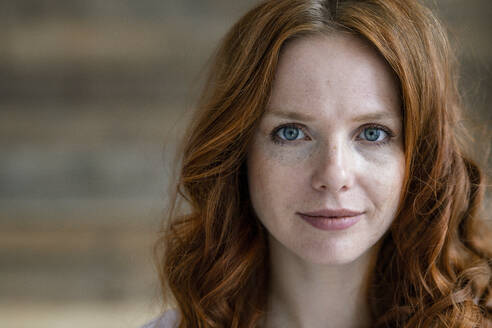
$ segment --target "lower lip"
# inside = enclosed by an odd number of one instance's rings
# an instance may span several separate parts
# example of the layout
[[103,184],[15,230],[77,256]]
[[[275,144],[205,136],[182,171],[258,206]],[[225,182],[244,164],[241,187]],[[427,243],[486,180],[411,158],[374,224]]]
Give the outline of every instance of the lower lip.
[[301,218],[316,228],[326,231],[344,230],[356,224],[360,220],[362,215],[346,217],[329,218],[323,217],[315,217],[307,216],[302,214],[298,214],[302,217]]

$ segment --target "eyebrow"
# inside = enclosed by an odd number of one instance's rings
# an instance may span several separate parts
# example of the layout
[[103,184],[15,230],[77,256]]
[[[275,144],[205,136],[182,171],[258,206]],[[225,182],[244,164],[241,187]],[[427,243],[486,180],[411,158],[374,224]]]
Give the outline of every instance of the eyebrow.
[[[356,117],[352,118],[352,121],[357,122],[386,119],[399,120],[402,118],[398,114],[390,112],[384,111],[376,111],[378,112],[373,112],[356,116]],[[274,111],[267,112],[266,115],[276,116],[277,117],[290,119],[309,122],[318,120],[319,119],[310,115],[298,112],[292,111],[272,110]]]
[[365,114],[358,116],[353,119],[353,121],[358,122],[365,121],[378,120],[385,119],[400,120],[401,118],[398,114],[390,112],[382,111],[381,112],[377,112]]
[[290,119],[302,121],[307,121],[307,122],[316,120],[316,118],[312,116],[298,112],[291,111],[273,110],[274,111],[267,112],[266,115],[276,116],[277,117]]

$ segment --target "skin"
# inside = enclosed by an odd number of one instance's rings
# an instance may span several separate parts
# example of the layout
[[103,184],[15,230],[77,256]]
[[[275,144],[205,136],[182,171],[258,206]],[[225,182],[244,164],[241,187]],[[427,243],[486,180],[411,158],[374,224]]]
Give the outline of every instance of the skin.
[[[368,307],[364,300],[366,277],[378,247],[377,243],[388,230],[397,213],[404,174],[404,158],[401,104],[397,82],[385,61],[364,41],[350,34],[336,33],[301,38],[289,43],[282,52],[269,103],[249,147],[247,159],[249,189],[253,208],[258,218],[269,232],[269,243],[271,258],[271,284],[269,292],[269,311],[262,327],[369,327]],[[343,230],[327,231],[316,228],[302,219],[299,213],[341,208],[362,212],[356,224]]]

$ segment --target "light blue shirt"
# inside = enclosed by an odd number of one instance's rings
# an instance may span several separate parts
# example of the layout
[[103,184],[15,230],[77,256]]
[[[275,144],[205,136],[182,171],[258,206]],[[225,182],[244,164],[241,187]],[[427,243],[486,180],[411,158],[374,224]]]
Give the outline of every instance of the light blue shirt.
[[163,315],[141,327],[142,328],[177,328],[179,324],[179,314],[177,310],[173,309],[169,310],[167,310]]

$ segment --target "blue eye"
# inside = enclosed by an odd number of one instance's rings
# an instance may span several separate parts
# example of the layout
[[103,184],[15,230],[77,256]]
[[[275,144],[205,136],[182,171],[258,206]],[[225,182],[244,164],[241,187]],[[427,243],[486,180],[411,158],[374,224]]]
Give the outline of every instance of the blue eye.
[[288,141],[292,141],[305,138],[305,134],[304,133],[300,128],[293,126],[285,126],[278,129],[275,134],[277,136],[283,140]]
[[375,127],[367,127],[363,129],[363,131],[359,134],[359,138],[372,142],[381,142],[387,139],[388,135],[390,134],[381,128]]

